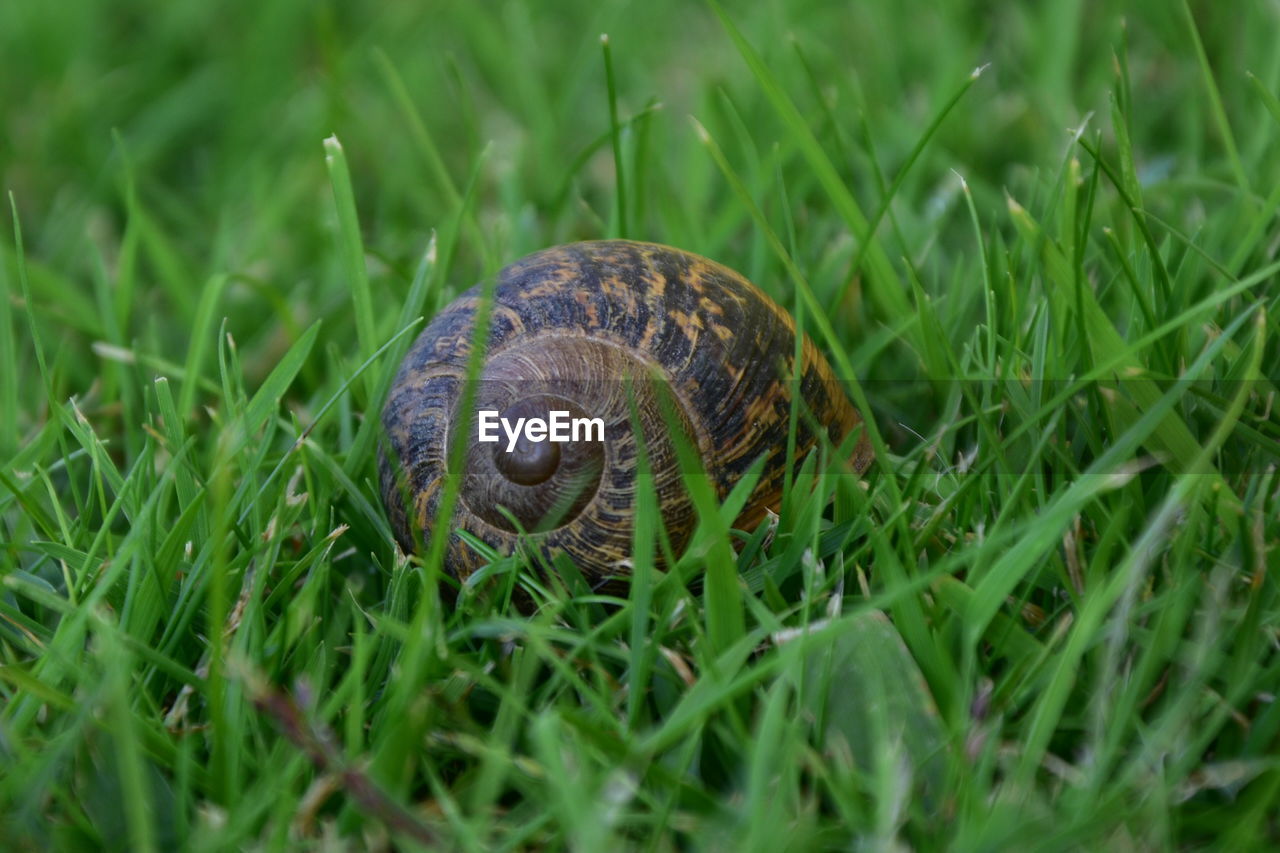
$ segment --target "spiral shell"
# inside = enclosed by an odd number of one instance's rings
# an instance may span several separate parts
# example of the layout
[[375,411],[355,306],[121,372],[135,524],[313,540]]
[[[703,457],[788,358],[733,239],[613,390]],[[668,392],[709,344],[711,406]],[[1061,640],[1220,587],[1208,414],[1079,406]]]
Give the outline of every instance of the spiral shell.
[[[799,348],[802,369],[795,371],[797,349],[793,319],[779,306],[736,272],[699,256],[665,246],[625,241],[576,243],[535,253],[502,269],[495,284],[483,370],[473,390],[474,407],[516,416],[542,416],[556,410],[604,421],[604,441],[523,442],[509,454],[506,441],[479,443],[474,418],[461,411],[481,289],[474,287],[440,312],[418,337],[401,366],[382,416],[386,439],[380,469],[382,493],[399,543],[407,551],[441,533],[433,529],[450,475],[460,479],[445,555],[445,569],[462,580],[487,561],[458,536],[461,530],[508,554],[523,537],[546,555],[567,554],[590,580],[624,573],[632,543],[638,460],[643,445],[665,527],[678,554],[693,530],[695,515],[685,488],[671,425],[682,428],[721,500],[759,457],[766,457],[764,471],[738,519],[738,526],[753,526],[781,499],[793,392],[798,388],[797,461],[819,442],[819,429],[836,445],[861,422],[823,357],[806,337]],[[465,448],[461,470],[449,471],[450,436],[460,428]],[[865,435],[857,442],[849,462],[859,472],[871,461]]]

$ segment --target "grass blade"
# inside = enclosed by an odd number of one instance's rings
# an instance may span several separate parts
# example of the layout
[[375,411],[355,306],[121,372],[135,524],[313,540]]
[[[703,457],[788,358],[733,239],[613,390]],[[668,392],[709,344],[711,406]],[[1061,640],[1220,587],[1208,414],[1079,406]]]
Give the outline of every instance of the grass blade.
[[[354,310],[355,322],[359,344],[359,359],[363,361],[378,347],[371,291],[350,174],[342,146],[335,135],[324,139],[325,157],[337,212],[340,239]],[[367,397],[373,397],[372,377],[365,381]]]
[[1229,163],[1236,182],[1243,194],[1248,197],[1251,191],[1241,158],[1225,111],[1217,84],[1215,80],[1193,15],[1188,0],[1181,0],[1179,5],[1198,63],[1205,89],[1210,101],[1211,111],[1219,134],[1226,149]]
[[601,34],[600,39],[605,71],[615,172],[617,236],[626,240],[629,235],[627,216],[626,185],[622,144],[622,127],[618,117],[616,84],[610,46],[610,40],[608,34]]

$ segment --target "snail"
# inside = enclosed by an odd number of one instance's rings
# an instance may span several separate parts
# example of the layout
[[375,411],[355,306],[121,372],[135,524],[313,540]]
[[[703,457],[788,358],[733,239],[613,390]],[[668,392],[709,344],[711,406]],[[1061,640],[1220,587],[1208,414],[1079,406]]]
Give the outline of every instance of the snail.
[[[399,369],[381,417],[386,439],[380,459],[381,491],[397,540],[406,553],[443,532],[432,529],[450,476],[459,482],[444,560],[445,571],[462,581],[489,560],[458,535],[462,530],[507,555],[525,540],[548,557],[567,553],[590,582],[626,574],[632,542],[638,463],[643,449],[665,528],[677,555],[691,536],[697,518],[683,480],[672,427],[682,428],[721,501],[762,454],[765,466],[735,525],[750,530],[782,497],[793,389],[799,389],[795,460],[802,460],[824,430],[835,447],[862,423],[827,362],[807,336],[800,344],[801,370],[797,374],[795,324],[787,312],[738,273],[705,258],[660,244],[599,240],[546,249],[514,262],[499,273],[492,292],[490,328],[471,418],[461,411],[482,288],[475,286],[441,311],[416,339]],[[466,429],[462,470],[448,471],[451,434]],[[868,440],[861,434],[847,460],[860,473],[872,459]],[[574,441],[568,425],[585,425]],[[557,419],[564,439],[553,442]]]

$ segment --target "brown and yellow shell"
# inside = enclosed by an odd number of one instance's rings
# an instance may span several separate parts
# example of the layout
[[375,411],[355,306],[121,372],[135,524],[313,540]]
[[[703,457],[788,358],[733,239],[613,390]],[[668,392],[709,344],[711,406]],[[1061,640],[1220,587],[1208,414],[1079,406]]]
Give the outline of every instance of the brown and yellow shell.
[[[487,409],[512,416],[539,416],[556,409],[605,421],[604,442],[522,442],[510,453],[506,441],[479,443],[476,422],[461,412],[475,321],[483,291],[478,285],[441,311],[416,340],[400,368],[382,416],[386,437],[380,473],[383,497],[399,542],[407,552],[441,534],[433,528],[450,477],[459,483],[445,554],[445,570],[463,580],[487,561],[457,535],[463,530],[502,553],[511,553],[522,539],[549,557],[566,553],[589,580],[626,574],[632,543],[639,454],[643,448],[666,530],[678,554],[696,522],[670,426],[681,426],[721,500],[760,456],[766,459],[764,472],[739,517],[737,526],[752,527],[781,501],[793,393],[799,390],[795,460],[802,460],[824,431],[836,447],[861,421],[825,359],[807,337],[801,344],[799,372],[793,319],[769,297],[734,271],[694,254],[661,245],[624,241],[583,242],[539,251],[502,269],[493,287],[490,326],[481,375],[472,388],[473,411]],[[464,427],[461,469],[449,470],[450,435]],[[848,460],[857,472],[870,464],[869,444],[863,435]]]

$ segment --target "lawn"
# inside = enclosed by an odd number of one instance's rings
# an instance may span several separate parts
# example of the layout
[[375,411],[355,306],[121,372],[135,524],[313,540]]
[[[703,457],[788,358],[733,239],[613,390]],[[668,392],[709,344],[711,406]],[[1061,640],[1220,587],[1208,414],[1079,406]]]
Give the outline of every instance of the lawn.
[[[1255,849],[1280,846],[1280,50],[1280,8],[1269,2],[848,3],[506,2],[440,3],[12,0],[0,4],[0,575],[0,850],[455,849]],[[433,558],[400,553],[378,493],[379,414],[401,357],[425,321],[460,292],[529,252],[570,241],[619,237],[669,243],[737,269],[792,312],[836,367],[867,420],[876,461],[858,478],[828,452],[807,457],[775,518],[753,531],[729,531],[732,514],[704,504],[690,549],[662,562],[651,501],[639,513],[634,583],[609,592],[504,555],[459,590]]]

